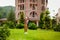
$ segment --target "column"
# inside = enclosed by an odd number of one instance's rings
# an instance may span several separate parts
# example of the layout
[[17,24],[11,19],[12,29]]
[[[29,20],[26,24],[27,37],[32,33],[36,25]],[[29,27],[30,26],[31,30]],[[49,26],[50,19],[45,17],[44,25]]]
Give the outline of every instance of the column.
[[39,26],[39,22],[37,20],[36,22],[37,28]]

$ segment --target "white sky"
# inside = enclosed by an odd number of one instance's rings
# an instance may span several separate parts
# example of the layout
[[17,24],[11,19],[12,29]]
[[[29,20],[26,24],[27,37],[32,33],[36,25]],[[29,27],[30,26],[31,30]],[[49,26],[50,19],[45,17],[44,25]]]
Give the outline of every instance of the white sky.
[[0,6],[10,6],[8,5],[12,6],[10,5],[15,6],[15,0],[0,0]]
[[[53,16],[57,13],[59,8],[60,8],[60,0],[49,0],[48,2],[48,6],[51,13],[51,16]],[[53,11],[54,9],[55,11],[56,12]]]
[[[52,16],[56,14],[58,9],[59,7],[60,9],[60,5],[58,4],[60,4],[60,0],[49,0],[48,5],[49,9],[51,13],[50,15]],[[15,6],[15,0],[0,0],[0,6]],[[55,12],[52,11],[55,10]]]

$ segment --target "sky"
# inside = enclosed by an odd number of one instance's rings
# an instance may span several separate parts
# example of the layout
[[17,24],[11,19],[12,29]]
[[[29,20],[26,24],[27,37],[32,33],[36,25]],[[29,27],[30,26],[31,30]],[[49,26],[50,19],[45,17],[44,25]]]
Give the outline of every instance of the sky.
[[[59,8],[60,8],[60,0],[48,0],[48,7],[50,11],[51,14],[49,15],[53,16],[57,14],[55,13],[57,13]],[[54,12],[54,10],[55,10],[55,11]]]
[[[60,7],[59,3],[60,5],[60,0],[48,0],[48,7],[51,14],[49,15],[53,16],[57,13],[59,8],[60,8]],[[15,0],[0,0],[0,6],[15,6]],[[54,10],[55,10],[55,11],[54,12]]]

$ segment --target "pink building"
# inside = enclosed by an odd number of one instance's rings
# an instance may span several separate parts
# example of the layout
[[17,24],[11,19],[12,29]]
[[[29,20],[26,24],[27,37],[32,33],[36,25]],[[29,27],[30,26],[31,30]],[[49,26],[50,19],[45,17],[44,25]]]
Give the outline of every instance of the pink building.
[[18,21],[20,13],[22,13],[23,12],[25,17],[29,17],[30,22],[31,21],[35,21],[38,25],[38,20],[39,22],[41,12],[45,10],[47,8],[48,0],[15,0],[16,8],[16,18]]

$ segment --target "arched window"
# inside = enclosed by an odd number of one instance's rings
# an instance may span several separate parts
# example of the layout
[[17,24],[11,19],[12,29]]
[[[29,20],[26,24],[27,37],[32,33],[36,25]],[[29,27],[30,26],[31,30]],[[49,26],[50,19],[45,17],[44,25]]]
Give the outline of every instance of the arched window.
[[21,16],[24,16],[24,12],[19,12],[18,15],[19,19]]
[[37,16],[37,13],[33,11],[33,12],[30,13],[30,16],[35,17]]

